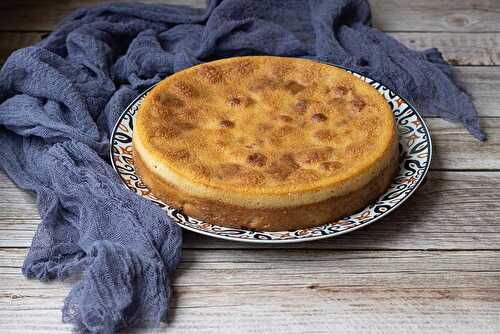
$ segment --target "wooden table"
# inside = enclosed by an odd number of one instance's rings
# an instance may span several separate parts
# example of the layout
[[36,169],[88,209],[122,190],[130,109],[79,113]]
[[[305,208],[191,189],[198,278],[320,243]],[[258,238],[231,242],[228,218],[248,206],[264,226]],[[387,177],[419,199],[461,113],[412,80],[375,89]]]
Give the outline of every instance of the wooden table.
[[[367,333],[500,333],[500,66],[500,0],[371,0],[375,25],[412,48],[438,47],[453,65],[458,79],[473,97],[489,139],[485,142],[477,142],[461,126],[435,118],[426,118],[433,136],[435,153],[428,181],[406,204],[384,220],[351,234],[324,241],[274,247],[221,241],[185,232],[183,259],[176,273],[174,284],[175,296],[168,323],[158,330],[140,330],[136,332],[201,333]],[[72,327],[61,322],[61,306],[72,282],[43,283],[23,278],[20,268],[39,220],[34,196],[18,189],[4,174],[0,172],[0,333],[69,333]],[[76,8],[100,2],[93,0],[42,1],[36,0],[4,1],[0,5],[0,55],[2,62],[12,50],[31,44],[52,29],[60,19]],[[185,1],[199,7],[204,5],[203,0]]]

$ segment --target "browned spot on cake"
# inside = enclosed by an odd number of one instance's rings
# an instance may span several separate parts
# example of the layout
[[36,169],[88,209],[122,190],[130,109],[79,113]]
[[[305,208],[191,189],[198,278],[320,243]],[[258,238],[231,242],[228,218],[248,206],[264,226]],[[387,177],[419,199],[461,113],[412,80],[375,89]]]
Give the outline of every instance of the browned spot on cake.
[[305,113],[307,109],[307,102],[304,100],[300,100],[296,102],[294,106],[294,110],[299,113]]
[[189,151],[185,149],[166,149],[165,154],[169,159],[178,161],[182,162],[186,162],[190,161],[191,155]]
[[283,115],[279,115],[278,117],[281,121],[289,123],[293,121],[293,118],[287,115],[281,114]]
[[337,86],[330,90],[330,96],[335,99],[343,98],[349,91],[349,90],[347,87],[343,86],[339,85],[341,86]]
[[272,162],[270,166],[265,172],[272,176],[271,177],[277,180],[282,181],[286,179],[293,171],[288,168],[283,167],[277,162]]
[[288,178],[288,176],[300,167],[297,163],[292,153],[286,153],[281,156],[279,160],[272,162],[270,166],[266,171],[267,173],[271,175],[274,179],[282,181]]
[[243,107],[247,107],[253,104],[254,102],[254,100],[250,97],[246,96],[241,98],[242,104]]
[[222,179],[227,178],[232,178],[239,174],[240,173],[242,169],[241,165],[233,163],[225,163],[219,165],[216,171],[217,176]]
[[337,161],[325,161],[320,164],[321,169],[329,172],[340,169],[343,165],[341,162]]
[[358,97],[355,97],[351,102],[350,104],[351,108],[352,111],[357,112],[361,111],[364,107],[365,107],[366,103]]
[[232,107],[239,106],[241,103],[241,99],[237,97],[233,96],[230,96],[227,101],[228,105]]
[[248,155],[247,159],[248,163],[254,166],[262,167],[266,164],[267,158],[264,154],[257,152],[249,155]]
[[195,129],[196,127],[195,125],[189,122],[178,122],[176,125],[177,128],[182,131],[187,131]]
[[297,155],[297,160],[302,163],[309,164],[316,163],[322,161],[327,160],[333,152],[333,148],[329,147],[322,147],[318,148],[313,148],[302,151],[300,151]]
[[166,127],[161,127],[155,130],[154,133],[154,137],[169,139],[180,136],[182,133],[182,131],[176,127],[170,126],[164,126]]
[[296,128],[290,125],[285,125],[281,127],[274,132],[274,135],[278,137],[282,137],[290,134],[296,130]]
[[257,126],[257,130],[262,132],[266,132],[271,130],[275,127],[272,124],[268,123],[259,123]]
[[222,81],[222,73],[219,68],[216,67],[211,65],[204,65],[198,69],[198,73],[212,84],[216,84]]
[[293,169],[296,169],[300,167],[300,166],[296,161],[294,155],[291,153],[286,153],[282,155],[279,161],[283,164]]
[[317,130],[314,134],[314,137],[323,142],[325,142],[332,141],[336,136],[335,132],[333,130],[329,129],[319,129],[321,130]]
[[265,77],[261,77],[261,78],[256,79],[253,84],[251,84],[249,89],[254,92],[263,91],[261,90],[268,89],[274,89],[277,87],[277,83],[273,80],[269,78]]
[[317,114],[312,115],[311,120],[316,123],[324,122],[328,119],[324,114],[320,113],[315,113]]
[[242,184],[253,185],[259,185],[265,182],[265,176],[261,173],[259,171],[253,170],[246,170],[239,174],[239,177]]
[[228,120],[221,120],[219,124],[220,127],[223,128],[232,128],[234,127],[234,123],[232,121]]
[[193,98],[197,96],[197,93],[195,89],[189,85],[183,82],[176,82],[175,85],[176,88],[179,93],[183,96],[187,98]]
[[285,86],[286,90],[290,92],[294,95],[301,91],[306,87],[295,81],[289,81]]
[[164,94],[160,95],[156,95],[155,98],[156,102],[160,103],[163,106],[169,108],[167,107],[176,108],[180,108],[184,106],[184,102],[180,99],[170,94]]
[[207,165],[201,163],[190,165],[196,175],[199,175],[207,178],[211,176],[211,172],[210,168]]
[[253,103],[253,101],[250,97],[240,96],[230,96],[227,101],[228,105],[232,107],[236,107],[240,106],[242,107],[246,107]]

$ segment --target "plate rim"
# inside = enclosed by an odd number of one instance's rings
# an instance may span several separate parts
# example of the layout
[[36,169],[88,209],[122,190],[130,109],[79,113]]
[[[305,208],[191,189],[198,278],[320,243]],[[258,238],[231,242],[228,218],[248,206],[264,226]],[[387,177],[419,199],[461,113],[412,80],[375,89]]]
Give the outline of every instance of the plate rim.
[[[426,178],[432,161],[433,153],[433,149],[432,140],[429,129],[423,117],[413,105],[404,97],[400,95],[382,82],[374,79],[348,67],[331,63],[324,61],[306,58],[298,58],[301,59],[305,59],[321,63],[346,70],[347,71],[371,80],[383,86],[395,94],[414,111],[416,115],[420,120],[423,127],[427,135],[427,140],[429,144],[429,149],[427,163],[420,178],[406,196],[388,210],[368,222],[340,231],[322,235],[301,238],[285,239],[263,239],[241,238],[233,236],[221,235],[199,229],[174,221],[175,224],[187,230],[207,236],[225,240],[250,243],[271,244],[279,244],[315,241],[335,237],[352,232],[372,224],[392,213],[408,200],[422,184]],[[122,184],[128,191],[132,191],[126,184],[122,176],[117,170],[114,160],[113,149],[113,139],[119,125],[126,114],[136,103],[161,82],[161,81],[144,90],[127,105],[117,119],[113,128],[110,134],[109,143],[109,155],[111,166],[122,182]],[[359,211],[363,211],[369,204]],[[285,58],[296,58],[298,57],[282,57]]]

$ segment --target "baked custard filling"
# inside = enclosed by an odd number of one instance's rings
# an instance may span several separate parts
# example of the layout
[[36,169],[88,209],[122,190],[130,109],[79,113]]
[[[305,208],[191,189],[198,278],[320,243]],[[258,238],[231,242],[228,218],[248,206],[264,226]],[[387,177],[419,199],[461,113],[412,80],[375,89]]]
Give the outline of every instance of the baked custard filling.
[[[398,165],[398,144],[394,116],[385,99],[371,86],[342,69],[325,64],[303,59],[261,56],[222,59],[192,67],[172,75],[161,82],[146,96],[136,117],[133,136],[134,154],[143,163],[138,173],[153,193],[166,202],[191,207],[197,218],[224,226],[235,226],[234,219],[226,225],[223,216],[230,216],[235,207],[245,210],[240,227],[250,227],[244,221],[265,221],[261,225],[273,230],[281,228],[275,224],[281,211],[296,211],[297,218],[286,213],[286,218],[293,220],[293,227],[306,227],[321,224],[360,209],[384,192],[393,177],[382,177],[385,182],[367,196],[366,189],[385,173],[394,175]],[[321,219],[301,214],[300,208],[319,204],[329,205]],[[345,208],[336,208],[336,199],[353,197],[356,205],[345,214]],[[262,213],[274,209],[274,217]],[[176,189],[178,194],[174,195],[165,188]],[[213,212],[215,206],[220,212]]]

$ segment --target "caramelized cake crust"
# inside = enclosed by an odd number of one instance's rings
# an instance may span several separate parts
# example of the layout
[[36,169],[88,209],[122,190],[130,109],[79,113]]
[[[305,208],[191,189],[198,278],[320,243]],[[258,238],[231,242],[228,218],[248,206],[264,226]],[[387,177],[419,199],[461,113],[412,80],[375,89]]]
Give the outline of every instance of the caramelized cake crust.
[[135,160],[139,175],[152,191],[163,200],[202,220],[224,226],[243,227],[261,230],[282,230],[314,226],[358,210],[383,193],[389,184],[398,166],[398,149],[394,118],[386,101],[374,88],[341,69],[315,62],[301,59],[260,56],[231,58],[195,66],[175,74],[164,80],[148,94],[141,106],[135,122],[133,138]]

